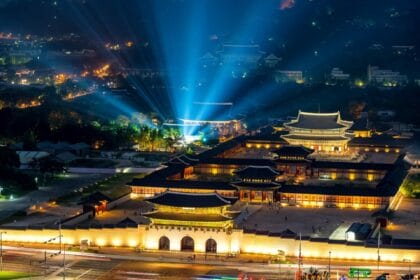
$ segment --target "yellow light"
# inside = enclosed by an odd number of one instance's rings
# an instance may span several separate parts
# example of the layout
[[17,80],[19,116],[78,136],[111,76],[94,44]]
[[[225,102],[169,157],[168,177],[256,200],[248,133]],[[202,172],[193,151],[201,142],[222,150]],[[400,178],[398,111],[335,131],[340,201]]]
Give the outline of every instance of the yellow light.
[[355,174],[353,173],[349,173],[349,179],[351,180],[355,180]]
[[252,144],[246,144],[247,149],[248,148],[252,148]]
[[364,82],[362,80],[358,79],[355,81],[355,85],[359,87],[363,87],[364,86]]
[[117,247],[120,246],[121,246],[121,240],[117,238],[116,238],[112,240],[112,245]]
[[338,204],[339,208],[344,208],[345,206],[345,204],[344,203],[340,203]]
[[257,144],[256,146],[258,149],[261,148],[261,144]]
[[217,175],[218,173],[218,169],[216,168],[212,168],[211,172],[213,176],[214,175]]
[[267,143],[265,146],[266,149],[269,149],[270,147],[269,143],[268,145]]
[[354,206],[353,207],[356,209],[360,208],[360,204],[356,203],[352,205]]
[[131,247],[135,247],[139,244],[138,243],[136,240],[132,239],[128,241],[129,246]]
[[374,175],[372,174],[368,174],[367,177],[368,181],[373,181],[374,177]]
[[107,243],[106,242],[104,239],[100,238],[97,238],[99,239],[96,239],[96,244],[99,246],[103,246]]
[[370,210],[374,208],[374,205],[373,204],[368,204],[367,206],[369,210],[370,208]]

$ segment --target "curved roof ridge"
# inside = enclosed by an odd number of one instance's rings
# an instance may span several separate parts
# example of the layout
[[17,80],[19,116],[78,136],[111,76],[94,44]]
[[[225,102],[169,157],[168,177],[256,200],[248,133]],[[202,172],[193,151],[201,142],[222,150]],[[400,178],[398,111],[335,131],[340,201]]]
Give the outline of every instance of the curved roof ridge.
[[266,165],[261,166],[255,165],[249,165],[245,167],[235,171],[235,173],[238,172],[245,170],[249,168],[262,169],[269,169],[274,172],[278,174],[280,173],[279,171],[275,169],[270,166]]
[[[200,198],[199,200],[192,203],[195,204],[191,207],[201,207],[195,203],[208,204],[202,207],[216,207],[224,205],[232,205],[231,201],[225,198],[216,192],[201,193],[189,192],[181,192],[166,190],[166,191],[146,199],[148,201],[157,204],[169,205],[176,204],[175,200],[181,200],[180,204],[187,204],[191,205],[192,201],[186,200],[184,199],[189,197],[193,197]],[[174,201],[164,201],[168,199],[164,197],[167,195],[174,195],[169,199]],[[182,197],[186,198],[180,199]],[[209,198],[214,198],[212,199]]]
[[297,114],[312,115],[321,115],[330,116],[337,115],[341,115],[340,111],[324,113],[316,112],[308,112],[299,110],[299,113]]

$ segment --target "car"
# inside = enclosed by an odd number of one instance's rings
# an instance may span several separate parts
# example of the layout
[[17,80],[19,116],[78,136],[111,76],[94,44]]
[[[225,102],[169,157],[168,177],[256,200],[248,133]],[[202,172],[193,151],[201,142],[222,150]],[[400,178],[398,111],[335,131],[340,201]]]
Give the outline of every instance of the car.
[[377,279],[375,280],[386,280],[390,279],[389,273],[383,273],[375,278]]
[[417,280],[419,279],[419,275],[418,274],[414,274],[410,273],[412,274],[406,274],[401,276],[400,279],[403,280]]

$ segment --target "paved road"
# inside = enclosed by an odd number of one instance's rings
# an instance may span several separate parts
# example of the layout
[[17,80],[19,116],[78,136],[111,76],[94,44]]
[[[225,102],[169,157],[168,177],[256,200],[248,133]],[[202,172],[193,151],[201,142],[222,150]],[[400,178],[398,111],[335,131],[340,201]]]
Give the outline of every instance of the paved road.
[[[127,279],[138,280],[155,279],[164,280],[199,279],[198,275],[225,275],[237,277],[246,274],[251,279],[265,280],[284,279],[293,279],[297,264],[270,265],[257,263],[242,263],[226,262],[200,263],[182,262],[178,259],[173,259],[158,257],[148,257],[133,255],[90,254],[77,252],[67,252],[65,259],[66,267],[65,275],[67,279]],[[47,250],[47,267],[44,263],[44,249],[23,248],[4,246],[4,269],[29,272],[42,276],[33,279],[63,279],[63,255],[50,256],[58,250]],[[396,264],[385,264],[381,266],[381,270],[377,272],[375,263],[365,263],[364,267],[371,268],[374,276],[386,271],[391,274],[391,280],[399,279],[398,274],[407,274],[408,265]],[[336,276],[346,275],[349,267],[361,265],[358,263],[345,262],[345,264],[333,262],[331,266],[332,278],[337,280]],[[303,268],[316,267],[321,271],[327,269],[326,261],[307,260]],[[413,265],[411,270],[420,273],[420,268]]]

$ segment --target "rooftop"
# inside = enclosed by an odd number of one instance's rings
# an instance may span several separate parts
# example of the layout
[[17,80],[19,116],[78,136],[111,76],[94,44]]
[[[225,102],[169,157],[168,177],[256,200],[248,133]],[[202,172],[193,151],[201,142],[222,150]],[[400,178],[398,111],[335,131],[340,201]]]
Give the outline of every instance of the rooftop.
[[280,156],[290,156],[305,157],[312,153],[315,150],[309,149],[301,145],[285,145],[279,149],[272,152]]
[[290,127],[296,128],[311,129],[332,129],[349,128],[352,124],[352,122],[342,121],[339,111],[334,113],[315,113],[305,112],[299,111],[298,115],[296,119],[291,121],[292,122],[285,123],[285,126]]
[[269,166],[248,166],[244,168],[233,172],[242,179],[249,179],[247,178],[254,179],[274,179],[276,176],[280,175],[280,172],[276,170]]
[[337,135],[331,136],[325,135],[321,136],[313,135],[301,135],[287,134],[289,135],[284,135],[281,137],[285,139],[300,140],[328,140],[335,141],[348,140],[351,138],[344,136]]
[[213,193],[206,193],[202,194],[177,192],[170,191],[166,191],[153,197],[146,200],[155,204],[162,205],[180,207],[194,207],[198,208],[211,207],[219,207],[224,206],[231,205],[231,202],[227,199],[221,196],[215,192]]
[[147,213],[143,214],[143,216],[154,219],[172,220],[177,221],[192,221],[213,222],[220,222],[232,220],[232,219],[233,218],[221,215],[198,214],[200,215],[195,214],[173,213],[151,212],[153,213]]

